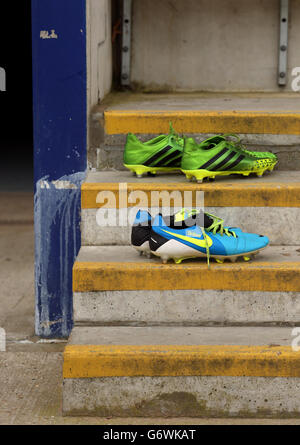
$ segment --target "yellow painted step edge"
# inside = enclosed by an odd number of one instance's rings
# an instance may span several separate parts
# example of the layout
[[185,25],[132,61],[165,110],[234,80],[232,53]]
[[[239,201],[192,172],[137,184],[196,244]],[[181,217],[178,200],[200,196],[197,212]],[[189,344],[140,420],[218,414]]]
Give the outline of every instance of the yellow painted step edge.
[[198,346],[172,345],[144,345],[140,346],[118,345],[99,345],[95,346],[79,345],[70,345],[65,348],[64,356],[63,375],[65,379],[85,378],[135,376],[244,376],[267,377],[300,377],[300,352],[294,352],[290,346],[246,346],[202,345]]
[[[114,183],[84,183],[82,186],[82,196],[81,200],[83,209],[103,208],[125,208],[137,205],[155,206],[153,202],[158,197],[153,196],[153,192],[161,193],[165,191],[174,192],[180,192],[182,197],[184,192],[192,192],[192,205],[196,205],[196,191],[204,191],[204,202],[206,207],[212,206],[215,207],[300,207],[300,182],[288,184],[278,183],[257,183],[234,184],[234,179],[232,183],[220,184],[216,183],[210,184],[191,184],[183,182],[179,174],[179,183],[164,183],[163,176],[160,183],[154,184],[140,182],[134,183],[126,183],[126,188],[124,184]],[[133,193],[141,191],[144,195],[145,203],[136,202],[138,197]],[[110,198],[106,192],[111,192]]]
[[300,134],[300,113],[292,112],[278,112],[266,111],[262,112],[248,111],[197,111],[183,110],[173,111],[151,110],[111,110],[104,113],[105,123],[105,131],[107,135],[120,134],[125,134],[129,132],[140,134],[144,134],[165,133],[169,131],[169,123],[171,120],[178,133],[234,133],[257,134],[292,134],[296,135]]
[[161,290],[184,289],[204,289],[252,291],[295,292],[300,292],[300,262],[267,262],[237,263],[212,264],[208,270],[206,262],[197,261],[192,263],[172,264],[162,264],[149,260],[143,263],[127,262],[76,262],[73,268],[73,292],[124,290]]

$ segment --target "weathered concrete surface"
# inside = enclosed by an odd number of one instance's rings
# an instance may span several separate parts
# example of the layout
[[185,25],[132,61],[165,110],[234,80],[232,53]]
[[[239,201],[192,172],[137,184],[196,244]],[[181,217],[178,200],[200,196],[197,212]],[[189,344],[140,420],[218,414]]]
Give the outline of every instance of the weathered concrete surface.
[[[243,143],[246,144],[248,149],[255,148],[255,150],[270,151],[277,150],[281,147],[291,149],[295,148],[295,150],[299,149],[300,144],[299,135],[285,135],[263,134],[247,134],[239,133],[238,135]],[[107,149],[113,148],[117,150],[123,150],[126,142],[127,135],[120,134],[118,135],[105,135],[105,142],[100,146]],[[215,135],[215,133],[199,133],[201,134],[183,133],[188,137],[193,137],[197,143],[201,143],[202,141]],[[157,133],[148,133],[146,134],[139,134],[138,137],[142,142],[146,141],[157,136]]]
[[[128,377],[117,377],[64,379],[63,394],[63,410],[65,415],[132,416],[161,416],[236,417],[291,417],[300,415],[300,404],[297,394],[300,383],[300,378],[234,377],[226,377],[220,376]],[[288,328],[208,328],[151,327],[147,328],[121,327],[108,327],[82,328],[77,327],[73,331],[69,345],[188,345],[210,345],[214,344],[233,345],[290,345],[292,331]]]
[[[157,184],[164,183],[168,184],[172,183],[187,184],[187,181],[185,176],[179,173],[164,174],[160,174],[154,177],[145,176],[141,179],[132,174],[129,170],[124,171],[105,172],[89,171],[85,179],[85,184],[94,183],[116,183],[123,182],[141,184],[145,183],[148,184]],[[255,177],[257,176],[243,177],[230,175],[229,177],[216,177],[216,184],[233,184],[238,186],[247,185],[266,185],[270,183],[278,183],[278,185],[285,184],[290,184],[292,185],[300,182],[300,173],[297,171],[277,171],[270,174],[266,174],[260,178]]]
[[78,292],[154,290],[177,290],[188,289],[250,291],[273,292],[299,292],[299,274],[300,268],[299,247],[268,246],[260,252],[259,256],[249,263],[239,259],[234,263],[226,261],[221,265],[212,261],[209,269],[204,255],[200,258],[188,259],[180,264],[163,264],[159,257],[148,258],[139,256],[131,246],[83,246],[73,269],[73,291]]
[[[158,110],[167,111],[182,111],[186,110],[197,111],[218,111],[222,110],[229,111],[258,111],[281,112],[300,112],[299,95],[292,92],[270,93],[258,93],[252,92],[246,93],[224,92],[216,93],[212,92],[186,93],[163,93],[147,94],[127,92],[112,92],[101,102],[107,111],[116,110],[135,111],[133,110],[143,111],[147,110],[152,111]],[[263,134],[260,138],[264,139]]]
[[90,0],[86,2],[86,13],[87,19],[86,23],[87,33],[87,101],[88,123],[87,131],[88,147],[87,153],[88,157],[88,165],[94,166],[96,162],[96,147],[98,147],[98,141],[102,141],[103,137],[103,132],[101,126],[93,119],[92,110],[105,95],[110,91],[112,84],[113,61],[112,60],[112,23],[111,10],[112,4],[111,0]]
[[62,355],[58,353],[41,353],[14,353],[0,353],[0,425],[110,425],[196,425],[235,424],[291,424],[295,425],[300,424],[300,419],[230,419],[168,418],[164,416],[157,418],[136,418],[63,417],[61,405],[62,391]]
[[[259,207],[206,207],[205,211],[218,216],[224,220],[226,226],[240,227],[245,231],[249,233],[259,233],[268,236],[272,245],[284,245],[288,246],[295,245],[300,241],[300,225],[295,223],[300,218],[300,208],[265,207],[263,210]],[[136,213],[139,208],[132,209],[129,215],[127,226],[115,226],[111,225],[101,226],[97,223],[99,210],[95,209],[83,209],[81,225],[82,232],[82,245],[86,246],[117,245],[129,245],[131,237],[131,227]],[[167,209],[162,212],[167,215],[173,214],[173,209]],[[150,213],[155,216],[158,212],[156,208],[152,208]],[[119,221],[120,210],[116,210],[116,220]]]
[[[140,96],[132,95],[131,102],[126,100],[117,106],[104,105],[105,110],[104,115],[104,126],[106,134],[113,136],[113,141],[121,135],[126,135],[130,132],[137,134],[165,133],[169,131],[169,124],[171,120],[177,133],[192,134],[196,136],[209,133],[227,133],[273,135],[280,135],[284,137],[288,135],[299,135],[300,112],[296,94],[281,99],[281,104],[279,99],[263,95],[255,101],[252,95],[243,99],[239,96],[234,96],[230,107],[224,102],[224,98],[216,102],[214,97],[191,96],[192,100],[188,97],[181,98],[181,104],[177,96],[168,97],[163,103],[160,96],[155,95],[152,101],[142,100]],[[265,136],[260,138],[265,144],[272,145],[270,139]],[[296,110],[294,111],[287,110],[287,105]],[[266,104],[271,105],[266,110]],[[103,120],[99,116],[99,123]],[[294,138],[286,139],[290,142]],[[106,145],[109,139],[105,138]]]
[[[78,263],[82,262],[127,263],[149,263],[149,261],[154,264],[160,264],[161,260],[157,257],[152,256],[151,261],[144,256],[140,256],[136,250],[131,246],[82,246],[79,252],[77,259]],[[270,264],[280,262],[287,264],[291,262],[300,262],[300,246],[269,246],[262,250],[253,263],[261,263],[270,262]]]
[[23,423],[38,424],[40,419],[43,424],[47,418],[49,423],[60,410],[61,378],[59,371],[61,367],[61,354],[55,353],[6,352],[0,354],[1,371],[0,402],[0,424],[18,424]]
[[300,324],[300,294],[291,292],[253,292],[202,290],[184,290],[180,291],[117,291],[74,293],[73,305],[74,309],[74,319],[76,324],[93,325],[161,325],[260,325],[267,325]]
[[111,30],[111,0],[90,0],[87,4],[87,61],[88,67],[87,71],[88,77],[88,110],[98,103],[98,100],[103,98],[110,90],[112,82],[112,53]]
[[[244,142],[244,144],[249,150],[262,151],[267,151],[272,152],[278,156],[278,163],[275,167],[275,170],[285,171],[290,170],[300,170],[300,144],[296,145],[285,145],[284,143],[280,144],[269,145],[271,141],[267,140],[265,144],[261,143],[262,144],[250,142],[251,143]],[[123,164],[123,158],[124,145],[120,146],[101,145],[97,150],[96,164],[92,165],[100,171],[112,171],[116,170],[123,171],[127,171]],[[199,143],[207,137],[197,136],[197,142]],[[148,136],[143,138],[145,140],[152,138]]]
[[124,417],[129,416],[144,416],[155,417],[159,416],[174,417],[180,416],[211,417],[277,417],[284,418],[300,416],[300,404],[298,395],[300,388],[300,378],[228,377],[192,377],[127,377],[102,378],[80,379],[65,379],[63,390],[63,411],[65,415],[81,415],[116,416]]
[[[169,2],[148,0],[142,2],[135,0],[133,4],[132,73],[132,82],[139,87],[149,90],[223,90],[274,91],[279,90],[277,83],[279,27],[279,3],[275,0],[244,0],[243,2],[215,0],[208,2],[204,0],[173,0]],[[300,10],[298,0],[291,0],[290,5],[289,49],[287,85],[286,89],[290,89],[292,68],[299,65],[298,53]]]
[[157,418],[124,418],[78,417],[62,417],[61,399],[62,395],[62,354],[50,352],[26,353],[11,353],[0,353],[0,425],[98,425],[196,425],[235,424],[300,424],[300,419],[230,419],[168,418],[164,416]]
[[287,346],[291,344],[292,338],[292,329],[288,327],[181,327],[174,326],[136,327],[114,326],[96,327],[77,327],[73,329],[68,345],[252,345],[268,345]]

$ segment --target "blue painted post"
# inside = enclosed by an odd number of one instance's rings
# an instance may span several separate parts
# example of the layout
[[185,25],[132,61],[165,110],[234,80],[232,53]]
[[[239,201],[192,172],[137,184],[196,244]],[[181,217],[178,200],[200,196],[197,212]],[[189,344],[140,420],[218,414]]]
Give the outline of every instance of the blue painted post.
[[35,248],[36,312],[36,334],[46,338],[67,337],[72,327],[72,267],[80,246],[80,187],[85,175],[87,162],[86,149],[87,120],[86,49],[86,19],[85,0],[32,0],[33,81],[34,126],[35,200]]

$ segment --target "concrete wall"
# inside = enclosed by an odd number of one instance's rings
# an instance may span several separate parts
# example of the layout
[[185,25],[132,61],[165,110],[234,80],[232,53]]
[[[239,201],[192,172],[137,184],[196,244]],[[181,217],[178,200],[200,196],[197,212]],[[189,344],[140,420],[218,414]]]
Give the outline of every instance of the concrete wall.
[[88,114],[94,105],[95,105],[110,91],[112,82],[112,54],[111,31],[111,0],[86,0],[87,10],[87,60],[88,82]]
[[[277,91],[281,89],[277,85],[280,0],[133,0],[132,74],[130,78],[136,87],[145,87],[151,90],[171,90],[253,91]],[[300,66],[300,1],[290,0],[290,13],[288,79],[288,85],[282,89],[291,90],[291,72],[294,67]]]
[[111,25],[111,0],[86,0],[87,40],[87,115],[88,127],[87,132],[88,160],[87,158],[89,168],[96,165],[96,154],[95,147],[98,147],[102,139],[102,129],[98,122],[93,119],[92,114],[94,107],[103,99],[106,94],[110,92],[112,84],[112,66],[113,60],[112,56]]

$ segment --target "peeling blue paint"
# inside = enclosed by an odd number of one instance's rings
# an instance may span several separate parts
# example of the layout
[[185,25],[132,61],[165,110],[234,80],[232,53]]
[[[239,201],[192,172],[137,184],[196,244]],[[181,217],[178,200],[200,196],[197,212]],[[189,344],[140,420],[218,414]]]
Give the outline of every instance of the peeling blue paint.
[[[47,177],[42,178],[36,185],[34,205],[35,209],[35,269],[36,303],[36,330],[42,337],[67,337],[72,327],[72,268],[80,247],[80,225],[81,195],[80,188],[86,174],[81,172],[60,178],[58,182],[49,182]],[[69,188],[60,188],[60,182],[65,186],[68,180]]]
[[[80,246],[80,188],[87,166],[86,143],[87,125],[86,110],[87,94],[86,71],[86,0],[32,0],[33,83],[34,123],[35,205],[35,251],[36,305],[36,334],[48,338],[68,336],[72,327],[72,267]],[[49,36],[54,38],[41,38],[47,35],[43,30],[50,30]]]

